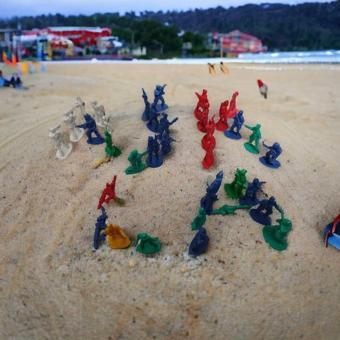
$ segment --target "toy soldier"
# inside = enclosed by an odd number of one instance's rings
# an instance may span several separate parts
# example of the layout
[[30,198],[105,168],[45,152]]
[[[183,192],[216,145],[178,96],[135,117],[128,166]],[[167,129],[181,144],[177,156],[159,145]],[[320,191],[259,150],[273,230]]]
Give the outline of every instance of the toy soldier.
[[57,127],[51,128],[49,130],[49,137],[53,139],[55,146],[57,150],[56,154],[56,158],[60,159],[61,160],[66,159],[71,152],[72,150],[72,144],[70,143],[65,143],[59,130],[60,129],[60,125],[55,126]]
[[105,110],[103,105],[98,106],[96,101],[95,101],[90,104],[92,105],[94,112],[95,110],[95,116],[96,124],[101,127],[106,127],[107,124],[107,120]]
[[70,141],[73,142],[77,142],[81,139],[85,132],[84,129],[78,128],[76,127],[74,113],[72,109],[71,111],[70,111],[64,115],[64,122],[68,125],[70,134]]
[[262,125],[258,124],[255,126],[251,126],[245,125],[245,127],[252,131],[252,133],[249,138],[248,142],[244,143],[244,145],[245,149],[251,153],[256,154],[257,154],[260,152],[259,147],[259,142],[262,136],[260,130]]

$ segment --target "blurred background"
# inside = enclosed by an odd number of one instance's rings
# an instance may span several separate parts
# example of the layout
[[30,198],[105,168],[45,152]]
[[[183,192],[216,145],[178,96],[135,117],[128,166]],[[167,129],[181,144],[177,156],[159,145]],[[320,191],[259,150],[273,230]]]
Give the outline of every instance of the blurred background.
[[[254,58],[285,56],[305,58],[316,57],[321,59],[339,55],[340,45],[340,1],[330,1],[302,2],[292,0],[281,3],[267,2],[263,4],[259,2],[235,1],[185,1],[175,5],[173,1],[114,1],[103,0],[95,1],[79,0],[54,2],[38,0],[14,0],[0,5],[0,53],[2,61],[8,64],[24,60],[55,60],[104,59],[115,60],[179,58],[244,58],[250,55]],[[289,52],[285,54],[275,54]]]

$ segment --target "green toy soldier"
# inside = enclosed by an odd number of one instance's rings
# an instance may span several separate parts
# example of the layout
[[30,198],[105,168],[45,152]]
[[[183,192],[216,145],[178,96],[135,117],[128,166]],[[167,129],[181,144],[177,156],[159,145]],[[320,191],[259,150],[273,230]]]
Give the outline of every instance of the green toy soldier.
[[194,219],[191,224],[191,229],[193,230],[197,230],[205,224],[206,220],[206,213],[204,209],[203,208],[199,208],[197,216]]
[[119,156],[122,152],[117,146],[113,145],[112,141],[112,137],[111,133],[107,130],[105,130],[104,140],[106,145],[105,150],[106,155],[111,158],[114,158]]
[[235,177],[233,182],[224,185],[224,189],[228,197],[229,197],[233,199],[239,199],[244,196],[244,192],[247,186],[247,182],[246,175],[247,170],[243,169],[237,169],[235,173]]
[[249,209],[252,207],[248,205],[240,205],[232,206],[225,204],[227,205],[224,205],[219,208],[212,211],[211,215],[233,215],[237,214],[234,212],[239,209]]
[[255,154],[259,154],[260,150],[259,149],[259,142],[262,136],[260,130],[262,125],[258,124],[257,125],[252,127],[247,125],[244,126],[253,132],[252,133],[249,138],[248,142],[244,143],[244,145],[245,149],[251,153]]
[[144,153],[140,153],[136,150],[133,150],[128,157],[128,159],[131,164],[125,171],[125,172],[127,175],[139,173],[140,172],[147,168],[147,166],[142,160],[143,156],[144,156],[149,152],[145,151]]
[[281,218],[277,219],[278,225],[268,225],[264,226],[262,231],[265,241],[274,249],[280,251],[286,250],[288,246],[287,237],[289,233],[292,229],[292,222],[288,219],[281,215]]
[[137,235],[136,244],[136,251],[143,254],[147,255],[152,254],[159,252],[161,248],[161,244],[160,240],[156,237],[153,237],[146,233],[140,233]]

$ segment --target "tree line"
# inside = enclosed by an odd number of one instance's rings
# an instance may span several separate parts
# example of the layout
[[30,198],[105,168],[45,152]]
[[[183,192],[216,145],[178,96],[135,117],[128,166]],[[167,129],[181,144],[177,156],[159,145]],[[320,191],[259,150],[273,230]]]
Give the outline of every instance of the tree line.
[[6,19],[0,19],[0,28],[15,28],[20,27],[26,30],[51,26],[95,26],[108,27],[112,30],[112,34],[129,44],[146,46],[149,56],[167,57],[180,55],[184,42],[190,42],[192,46],[191,55],[203,55],[207,53],[205,45],[207,32],[227,32],[237,29],[256,36],[262,40],[269,50],[307,50],[340,49],[340,1],[334,1],[329,3],[309,3],[294,5],[273,4],[249,5],[227,8],[221,7],[183,11],[152,12],[146,11],[136,15],[133,11],[122,15],[118,13],[96,13],[92,15],[75,15],[65,16],[61,14],[17,17]]

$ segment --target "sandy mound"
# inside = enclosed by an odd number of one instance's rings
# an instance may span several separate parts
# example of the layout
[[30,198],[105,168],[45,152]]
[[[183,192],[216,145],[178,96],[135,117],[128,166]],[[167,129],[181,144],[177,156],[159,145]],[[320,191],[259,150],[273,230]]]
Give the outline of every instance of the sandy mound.
[[[229,76],[210,77],[204,66],[136,65],[50,65],[48,73],[28,76],[25,80],[29,91],[0,90],[0,152],[2,163],[0,167],[1,192],[0,203],[0,332],[1,338],[104,339],[176,339],[187,337],[192,339],[279,338],[335,339],[339,336],[340,294],[339,254],[335,249],[323,247],[320,233],[329,220],[339,213],[340,201],[340,121],[338,112],[340,101],[337,91],[340,85],[340,66],[297,66],[285,67],[233,66]],[[210,239],[209,252],[197,259],[189,259],[185,253],[194,234],[189,227],[204,191],[207,178],[215,176],[218,170],[224,170],[224,182],[231,181],[236,167],[246,167],[250,179],[256,176],[266,182],[265,191],[275,196],[293,223],[287,252],[279,253],[269,248],[263,240],[260,226],[253,222],[245,211],[239,211],[236,216],[211,216],[206,224]],[[230,141],[217,132],[216,167],[211,171],[204,171],[200,164],[204,154],[200,146],[201,133],[197,131],[192,111],[195,104],[194,91],[207,88],[213,111],[217,112],[220,102],[231,96],[234,89],[240,92],[238,106],[244,110],[247,124],[261,123],[263,137],[268,143],[279,141],[284,151],[281,157],[282,168],[276,172],[261,165],[257,157],[244,151],[243,141]],[[76,96],[81,96],[87,104],[96,99],[113,117],[113,141],[123,148],[123,155],[96,170],[91,167],[104,153],[103,146],[89,146],[83,137],[66,161],[58,161],[47,132],[73,104]],[[126,176],[123,171],[128,165],[127,156],[132,149],[144,150],[149,132],[140,118],[143,107],[140,91],[142,86],[150,93],[156,83],[168,83],[166,95],[170,117],[180,117],[173,129],[174,151],[161,168],[148,170],[133,176]],[[127,200],[124,208],[111,203],[107,209],[110,222],[122,226],[131,237],[145,230],[163,241],[162,253],[150,259],[136,253],[133,247],[115,252],[104,245],[94,254],[91,249],[94,226],[98,212],[96,207],[101,190],[114,174],[118,175],[117,194]],[[263,78],[270,86],[269,100],[265,101],[259,94],[256,84],[256,78]],[[233,202],[225,198],[221,189],[217,206]]]

